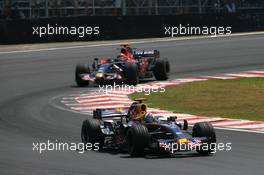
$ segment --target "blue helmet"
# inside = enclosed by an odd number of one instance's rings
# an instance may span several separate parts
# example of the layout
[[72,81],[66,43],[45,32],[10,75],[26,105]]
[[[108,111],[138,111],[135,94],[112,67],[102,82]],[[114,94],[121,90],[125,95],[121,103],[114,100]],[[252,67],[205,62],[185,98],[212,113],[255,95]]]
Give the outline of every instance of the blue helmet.
[[154,122],[154,117],[151,113],[147,113],[147,115],[146,113],[144,119],[145,123],[150,123]]

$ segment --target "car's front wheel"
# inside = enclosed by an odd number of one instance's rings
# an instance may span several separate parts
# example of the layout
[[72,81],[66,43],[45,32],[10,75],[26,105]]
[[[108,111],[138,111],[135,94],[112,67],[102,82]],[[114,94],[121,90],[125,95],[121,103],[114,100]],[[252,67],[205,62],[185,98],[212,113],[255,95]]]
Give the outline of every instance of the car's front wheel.
[[201,154],[210,154],[214,151],[216,142],[216,137],[215,130],[211,123],[207,122],[198,122],[200,123],[195,123],[194,127],[193,125],[193,129],[192,136],[195,137],[204,137],[208,140],[204,143],[206,145],[199,147],[196,151]]
[[137,85],[139,81],[138,73],[138,69],[136,64],[130,63],[126,63],[124,67],[124,74],[125,82],[130,85]]
[[88,74],[90,73],[90,69],[88,64],[77,64],[75,71],[75,80],[78,86],[80,87],[87,86],[89,85],[89,81],[83,80],[81,77],[82,74]]
[[86,119],[88,120],[84,120],[82,125],[81,132],[81,138],[83,143],[86,144],[90,143],[93,144],[99,144],[98,146],[101,148],[103,146],[104,142],[104,136],[101,130],[100,125],[100,121],[97,119]]
[[143,125],[135,125],[130,128],[127,133],[127,141],[128,151],[130,155],[134,157],[137,156],[142,156],[145,154],[145,150],[148,146],[150,141],[150,137],[147,127]]

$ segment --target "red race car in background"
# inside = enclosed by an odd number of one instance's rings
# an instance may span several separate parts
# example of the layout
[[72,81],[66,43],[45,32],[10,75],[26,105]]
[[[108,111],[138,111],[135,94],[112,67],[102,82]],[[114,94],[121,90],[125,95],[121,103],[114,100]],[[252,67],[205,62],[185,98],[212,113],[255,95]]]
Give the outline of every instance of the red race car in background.
[[155,50],[151,50],[147,51],[143,50],[134,50],[128,45],[124,44],[121,48],[119,55],[115,58],[105,59],[101,59],[95,58],[92,65],[91,69],[88,64],[77,64],[75,72],[75,80],[78,86],[87,86],[90,82],[94,82],[98,84],[110,84],[114,82],[119,83],[123,83],[131,85],[135,85],[142,79],[150,78],[154,77],[158,80],[167,80],[170,69],[169,61],[166,59],[161,59],[159,51]]

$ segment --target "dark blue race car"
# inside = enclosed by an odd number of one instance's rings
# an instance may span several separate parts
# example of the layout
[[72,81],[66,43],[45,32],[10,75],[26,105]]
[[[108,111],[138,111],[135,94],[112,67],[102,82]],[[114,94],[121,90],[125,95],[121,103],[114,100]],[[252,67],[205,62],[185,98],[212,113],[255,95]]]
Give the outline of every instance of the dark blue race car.
[[147,113],[147,107],[145,103],[143,103],[142,99],[138,99],[128,108],[98,109],[94,111],[93,118],[83,121],[81,132],[82,143],[99,143],[101,149],[108,148],[126,151],[132,156],[141,156],[147,153],[168,153],[172,154],[184,151],[196,151],[200,154],[204,154],[209,155],[215,151],[216,141],[216,135],[213,126],[207,122],[202,122],[196,123],[193,127],[192,132],[188,132],[188,124],[186,120],[181,123],[176,121],[177,117],[168,117],[167,120],[161,120],[161,117],[153,117],[151,113]]

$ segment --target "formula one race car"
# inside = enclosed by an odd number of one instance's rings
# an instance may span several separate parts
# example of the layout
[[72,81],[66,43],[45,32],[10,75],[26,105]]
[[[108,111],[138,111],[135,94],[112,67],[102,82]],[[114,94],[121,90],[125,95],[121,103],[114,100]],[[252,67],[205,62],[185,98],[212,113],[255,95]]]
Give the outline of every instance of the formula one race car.
[[166,153],[173,154],[182,151],[191,151],[195,150],[199,153],[208,155],[214,152],[216,140],[215,130],[211,124],[207,122],[202,122],[196,123],[193,127],[192,132],[188,132],[188,124],[186,120],[182,123],[176,121],[177,117],[168,117],[167,120],[160,120],[161,117],[153,117],[153,115],[147,112],[147,107],[145,103],[143,103],[143,99],[136,99],[128,109],[96,109],[93,114],[93,119],[88,119],[83,122],[81,132],[82,143],[86,143],[99,144],[100,149],[108,148],[126,151],[132,156],[141,156],[149,152],[152,153]]
[[75,79],[78,86],[88,86],[90,81],[95,82],[98,84],[110,84],[114,82],[119,83],[125,83],[131,85],[136,85],[140,79],[151,78],[154,76],[157,80],[164,80],[168,79],[168,74],[170,70],[170,66],[167,59],[160,59],[160,55],[159,51],[155,50],[147,51],[138,51],[140,50],[133,51],[132,48],[127,45],[122,45],[121,51],[117,58],[109,59],[101,59],[95,58],[91,70],[88,64],[77,64],[75,71]]

